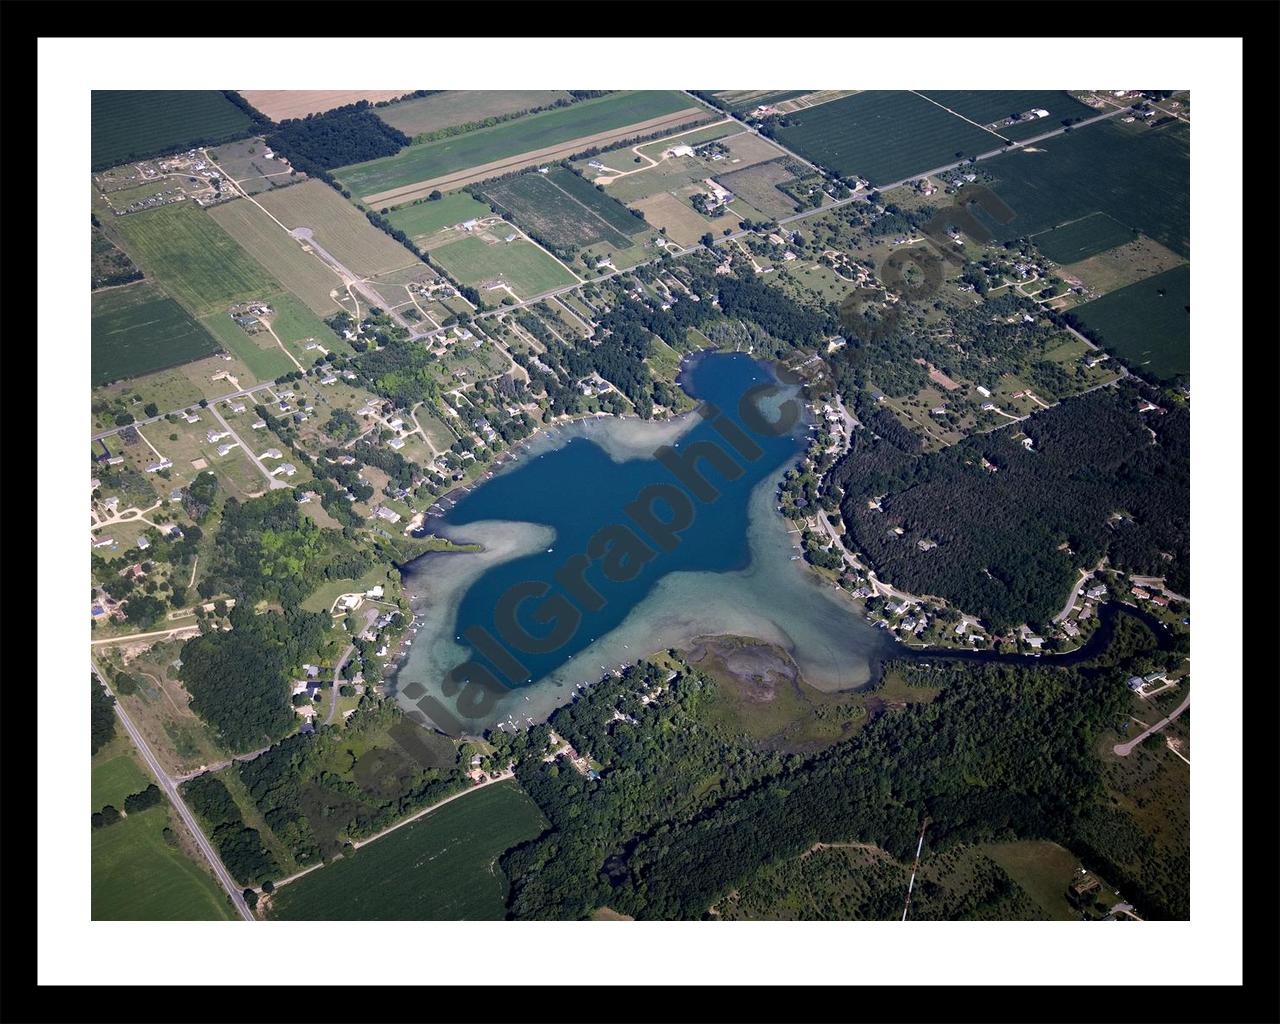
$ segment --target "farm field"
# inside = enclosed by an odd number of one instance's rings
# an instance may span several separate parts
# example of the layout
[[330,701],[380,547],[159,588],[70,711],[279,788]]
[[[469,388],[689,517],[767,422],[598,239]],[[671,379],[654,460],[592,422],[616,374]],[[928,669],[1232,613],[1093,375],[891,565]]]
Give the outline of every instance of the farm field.
[[[920,90],[921,94],[973,121],[992,128],[1004,137],[1017,141],[1061,127],[1063,119],[1093,116],[1100,113],[1061,90]],[[1034,109],[1048,110],[1048,116],[1020,122],[1008,127],[997,123],[1013,115],[1026,113]]]
[[491,212],[489,207],[465,192],[456,192],[445,195],[440,199],[400,207],[391,211],[386,219],[397,229],[403,231],[421,248],[429,249],[431,239],[445,229],[462,223],[468,220],[488,216]]
[[259,200],[270,213],[292,230],[301,227],[310,228],[317,243],[355,274],[366,277],[409,266],[417,261],[409,251],[370,223],[364,215],[326,184],[313,180],[291,188],[264,194]]
[[1136,232],[1105,213],[1094,213],[1032,237],[1042,254],[1060,265],[1073,263],[1101,253],[1134,240]]
[[224,312],[234,302],[257,299],[280,288],[273,278],[214,221],[206,211],[186,201],[143,213],[116,218],[112,226],[124,240],[126,250],[144,270],[199,317],[215,311]]
[[711,94],[727,106],[736,114],[748,113],[758,106],[770,105],[807,95],[813,90],[772,91],[768,90],[718,90]]
[[487,187],[484,194],[499,210],[509,212],[518,224],[553,247],[578,249],[597,243],[605,243],[614,248],[625,249],[635,244],[627,234],[644,232],[647,226],[613,198],[599,191],[581,177],[559,166],[545,175],[534,172]]
[[271,896],[269,918],[287,920],[494,920],[503,918],[507,883],[495,861],[507,849],[540,833],[546,824],[537,806],[512,780],[460,798],[330,864],[280,888]]
[[254,122],[217,90],[93,90],[91,102],[91,140],[92,170],[102,170],[133,160],[229,139],[249,131]]
[[1060,273],[1064,278],[1077,281],[1095,292],[1102,293],[1111,291],[1152,275],[1165,272],[1185,262],[1182,257],[1149,238],[1140,235],[1132,241],[1081,261],[1061,266]]
[[328,110],[366,100],[372,103],[395,99],[414,90],[240,90],[240,95],[256,109],[274,121],[279,122],[290,119],[303,118],[312,113],[322,113]]
[[376,115],[386,123],[411,137],[445,128],[480,122],[490,117],[501,116],[549,105],[560,99],[571,99],[566,90],[449,90],[422,97],[401,101],[376,110]]
[[143,281],[128,287],[96,292],[91,299],[91,379],[93,386],[138,376],[209,356],[218,350],[218,344],[181,306],[150,283]]
[[[644,214],[647,221],[656,228],[666,228],[665,236],[685,247],[697,244],[702,235],[709,231],[718,237],[726,227],[737,231],[741,225],[739,217],[734,215],[739,204],[734,204],[730,212],[719,218],[708,219],[671,193],[664,192],[636,201],[632,205]],[[686,193],[698,190],[689,187],[682,191]],[[747,211],[737,211],[743,215]]]
[[[498,282],[508,285],[513,292],[522,299],[559,287],[574,284],[577,279],[549,255],[525,239],[490,244],[474,235],[438,248],[433,253],[433,259],[462,284],[479,287],[488,282]],[[500,297],[489,296],[495,304]]]
[[1154,239],[1186,259],[1189,255],[1189,131],[1185,125],[1173,124],[1157,128],[1117,124],[1112,119],[1047,140],[1031,148],[1004,154],[980,165],[996,180],[990,187],[1016,215],[1008,224],[991,226],[1000,241],[1032,235],[1098,211]]
[[795,179],[795,175],[786,167],[786,161],[779,160],[756,164],[747,168],[716,176],[715,180],[725,188],[737,195],[769,217],[775,218],[785,216],[795,211],[796,202],[780,190],[776,186]]
[[93,227],[91,231],[91,289],[96,290],[103,287],[117,286],[127,283],[129,278],[140,279],[140,273],[125,253],[112,243],[99,228]]
[[706,111],[677,91],[644,91],[617,93],[431,143],[406,148],[396,155],[337,169],[333,174],[343,185],[372,204],[402,202],[434,189],[455,189],[474,181],[503,174],[539,160],[554,160],[593,143],[599,145],[688,120]]
[[787,115],[793,126],[776,130],[781,143],[818,165],[846,177],[859,175],[879,187],[965,158],[1002,147],[1000,138],[907,91],[873,91],[862,92]]
[[1165,381],[1190,374],[1190,265],[1184,265],[1132,284],[1071,310],[1069,317],[1090,330],[1100,344],[1138,372]]
[[345,291],[341,279],[317,256],[304,252],[300,244],[252,202],[242,198],[210,208],[209,214],[227,233],[261,264],[271,268],[282,284],[301,299],[316,314],[327,315],[340,309],[336,300],[329,295],[333,291]]
[[91,777],[91,811],[99,811],[108,804],[118,809],[122,809],[126,797],[146,789],[151,780],[141,769],[130,751],[121,753],[93,765]]
[[114,824],[93,831],[91,845],[92,881],[92,920],[231,920],[235,918],[226,897],[213,878],[178,849],[167,844],[162,833],[169,821],[167,803],[130,816]]

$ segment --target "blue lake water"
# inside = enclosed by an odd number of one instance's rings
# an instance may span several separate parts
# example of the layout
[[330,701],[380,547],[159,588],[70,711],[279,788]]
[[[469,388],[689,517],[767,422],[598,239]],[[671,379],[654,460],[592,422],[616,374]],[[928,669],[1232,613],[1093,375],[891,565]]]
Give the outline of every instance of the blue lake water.
[[[788,648],[811,684],[828,689],[850,688],[869,681],[877,660],[900,649],[855,613],[850,602],[796,560],[798,537],[776,510],[776,484],[803,452],[808,428],[802,417],[782,433],[767,426],[783,412],[803,410],[795,386],[778,384],[768,367],[743,354],[705,354],[687,360],[681,383],[701,404],[719,409],[719,416],[692,414],[663,424],[608,418],[558,428],[519,448],[516,459],[457,502],[442,519],[428,520],[428,528],[459,542],[480,542],[483,553],[426,555],[405,570],[419,629],[394,682],[402,701],[448,732],[478,732],[502,722],[517,726],[537,721],[607,670],[701,635],[728,633],[755,636]],[[720,466],[687,457],[714,444]]]

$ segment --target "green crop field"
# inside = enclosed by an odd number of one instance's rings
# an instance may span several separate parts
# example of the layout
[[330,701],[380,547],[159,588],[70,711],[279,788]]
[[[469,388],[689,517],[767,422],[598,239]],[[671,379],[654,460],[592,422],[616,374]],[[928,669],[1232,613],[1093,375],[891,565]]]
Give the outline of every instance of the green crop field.
[[445,195],[439,200],[422,202],[392,210],[387,219],[397,229],[403,231],[419,244],[424,240],[446,228],[460,224],[468,220],[487,216],[492,212],[487,205],[478,201],[465,191]]
[[537,805],[511,780],[462,797],[332,863],[280,888],[271,898],[269,917],[290,920],[493,920],[503,918],[508,883],[497,867],[497,858],[509,848],[538,835],[547,825]]
[[1080,219],[1036,235],[1032,237],[1042,254],[1058,264],[1069,264],[1098,254],[1135,240],[1137,232],[1104,213],[1094,213]]
[[689,96],[674,90],[615,93],[431,143],[405,148],[399,154],[338,169],[332,174],[355,195],[371,195],[457,171],[615,129],[697,105]]
[[93,90],[91,102],[91,149],[93,170],[102,170],[133,160],[186,149],[195,145],[225,141],[249,132],[254,122],[220,92],[212,90],[151,91],[135,90]]
[[162,283],[172,295],[198,315],[225,311],[233,302],[255,299],[280,289],[279,284],[202,209],[188,201],[141,213],[116,218],[111,225],[123,239],[126,250],[147,273]]
[[258,206],[246,199],[236,199],[211,208],[209,214],[227,233],[261,264],[270,268],[283,284],[318,314],[328,314],[339,310],[339,304],[329,295],[334,289],[345,292],[341,279],[316,255],[304,252],[300,244]]
[[648,229],[645,222],[631,214],[625,207],[571,171],[556,166],[554,171],[544,175],[534,171],[487,188],[483,194],[502,212],[509,212],[518,224],[550,246],[578,249],[600,242],[617,249],[628,249],[634,244],[625,232],[642,232]]
[[231,920],[235,917],[225,894],[209,874],[164,839],[162,832],[169,820],[167,804],[131,815],[122,821],[93,831],[91,847],[92,920]]
[[[921,90],[921,94],[979,124],[990,126],[1006,138],[1020,140],[1061,127],[1063,120],[1096,116],[1099,112],[1076,99],[1064,90]],[[1012,127],[995,124],[1011,116],[1027,113],[1034,109],[1048,110],[1048,116],[1017,122]]]
[[559,99],[569,99],[569,92],[561,90],[452,90],[390,104],[374,111],[381,120],[412,137],[419,134],[482,121],[490,117],[506,115],[552,104]]
[[795,212],[796,203],[791,197],[780,191],[777,186],[795,179],[795,175],[788,170],[786,164],[796,162],[792,160],[776,160],[757,164],[746,168],[714,176],[717,182],[769,217],[780,217]]
[[93,386],[142,375],[205,357],[218,350],[216,342],[180,305],[146,281],[126,287],[96,292],[91,296],[91,379]]
[[1082,128],[1036,144],[1034,153],[1019,149],[979,165],[997,180],[989,187],[1015,213],[1010,223],[991,226],[1000,241],[1030,236],[1099,211],[1157,241],[1183,257],[1189,258],[1189,130],[1180,123],[1155,128],[1117,124],[1114,119]]
[[805,158],[842,176],[858,175],[879,186],[1002,147],[1001,139],[922,98],[907,91],[865,91],[785,115],[790,126],[776,130],[779,141]]
[[123,753],[93,766],[91,777],[91,810],[98,811],[109,804],[121,810],[125,797],[146,789],[151,780],[141,770],[131,754]]
[[1188,375],[1190,368],[1190,327],[1189,314],[1190,266],[1185,264],[1171,270],[1146,278],[1071,310],[1068,317],[1082,325],[1100,344],[1138,372],[1165,381]]
[[506,284],[521,298],[527,298],[562,286],[575,284],[575,278],[552,257],[526,240],[519,238],[509,243],[489,244],[473,235],[437,248],[432,254],[433,260],[463,284],[474,286],[496,281]]

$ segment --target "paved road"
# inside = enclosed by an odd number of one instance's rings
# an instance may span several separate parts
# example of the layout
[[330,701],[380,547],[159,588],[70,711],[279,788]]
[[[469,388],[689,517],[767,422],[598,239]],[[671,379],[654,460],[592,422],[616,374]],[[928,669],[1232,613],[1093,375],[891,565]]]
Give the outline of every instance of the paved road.
[[[257,920],[243,898],[242,891],[232,878],[179,793],[174,780],[169,777],[132,721],[117,698],[114,709],[130,738],[158,781],[175,809],[186,824],[201,851],[211,866],[216,877],[228,894],[237,911],[243,919],[250,921]],[[103,674],[95,662],[91,661],[92,668],[106,692],[111,692]]]
[[1134,748],[1143,742],[1148,736],[1160,731],[1182,714],[1189,705],[1191,697],[1189,692],[1180,706],[1168,716],[1147,729],[1133,740],[1120,744],[1116,744],[1113,748],[1113,752],[1120,757],[1128,756]]
[[354,645],[349,645],[336,665],[333,674],[331,689],[331,699],[327,716],[324,725],[331,724],[334,720],[338,703],[338,690],[341,683],[341,672],[354,650]]
[[216,408],[211,405],[209,410],[222,426],[240,446],[255,466],[267,480],[270,489],[279,489],[291,487],[288,483],[274,476],[270,472],[253,451],[251,446],[246,444]]

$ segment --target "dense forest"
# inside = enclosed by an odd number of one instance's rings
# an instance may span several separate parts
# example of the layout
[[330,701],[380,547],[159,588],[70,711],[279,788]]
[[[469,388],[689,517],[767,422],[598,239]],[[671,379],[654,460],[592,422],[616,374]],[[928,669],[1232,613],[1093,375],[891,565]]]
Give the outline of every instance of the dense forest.
[[259,832],[245,824],[240,810],[224,783],[213,774],[204,774],[184,783],[181,788],[185,800],[203,824],[228,871],[239,884],[254,885],[271,878],[279,877],[279,866],[271,852],[265,848]]
[[[927,454],[903,446],[900,438],[865,430],[829,479],[843,489],[841,512],[852,539],[885,579],[910,592],[938,595],[1000,629],[1023,623],[1044,623],[1059,610],[1080,566],[1092,566],[1105,554],[1119,570],[1166,576],[1173,591],[1189,593],[1189,412],[1183,407],[1139,414],[1140,391],[1133,385],[1093,392],[1042,412],[1022,425],[1032,447],[1027,449],[1011,428],[971,437],[947,449]],[[937,547],[922,551],[917,542],[928,539]],[[881,496],[880,509],[869,508],[868,500]]]
[[91,747],[94,754],[113,739],[116,734],[115,698],[104,690],[96,676],[91,672]]
[[[934,860],[976,842],[1045,838],[1084,855],[1152,917],[1187,916],[1186,854],[1151,855],[1157,839],[1115,801],[1095,748],[1105,731],[1128,726],[1127,675],[1181,656],[1162,651],[1144,624],[1123,617],[1108,646],[1093,662],[1067,668],[1034,661],[1019,665],[915,660],[889,665],[911,688],[921,687],[922,701],[878,708],[859,734],[808,758],[752,744],[725,731],[713,712],[718,685],[692,669],[669,673],[646,661],[599,682],[525,734],[493,733],[497,761],[515,759],[517,777],[551,822],[550,831],[507,852],[499,862],[512,883],[507,907],[515,918],[581,918],[600,905],[643,919],[702,918],[733,889],[751,894],[752,880],[798,857],[817,843],[868,843],[909,865],[925,816]],[[1030,911],[999,869],[972,863],[963,891],[929,890],[935,916],[1026,916]],[[565,759],[543,760],[562,738],[600,768],[598,777],[576,771]],[[878,916],[884,908],[870,889],[858,916]]]
[[367,100],[354,104],[282,123],[266,136],[266,145],[288,157],[295,168],[310,174],[394,154],[411,143],[411,138],[379,119],[371,110]]
[[203,597],[225,592],[245,605],[267,600],[289,608],[294,607],[326,580],[359,578],[370,566],[370,555],[352,546],[337,532],[321,528],[299,510],[290,490],[277,490],[243,502],[229,497],[224,505],[216,555],[197,588]]
[[[432,743],[433,737],[405,719],[395,702],[365,703],[342,729],[323,729],[315,733],[289,737],[264,754],[239,766],[240,776],[271,829],[301,865],[340,854],[346,843],[382,830],[407,813],[440,800],[470,784],[456,767],[456,755],[450,742]],[[421,750],[431,750],[431,754],[416,756]]]
[[181,654],[181,680],[192,697],[191,708],[211,726],[223,744],[239,752],[281,738],[296,722],[289,701],[289,680],[301,672],[301,664],[328,643],[331,620],[327,614],[304,612],[291,605],[286,612],[255,614],[248,604],[238,604],[228,613],[233,631],[212,630],[185,642]]

